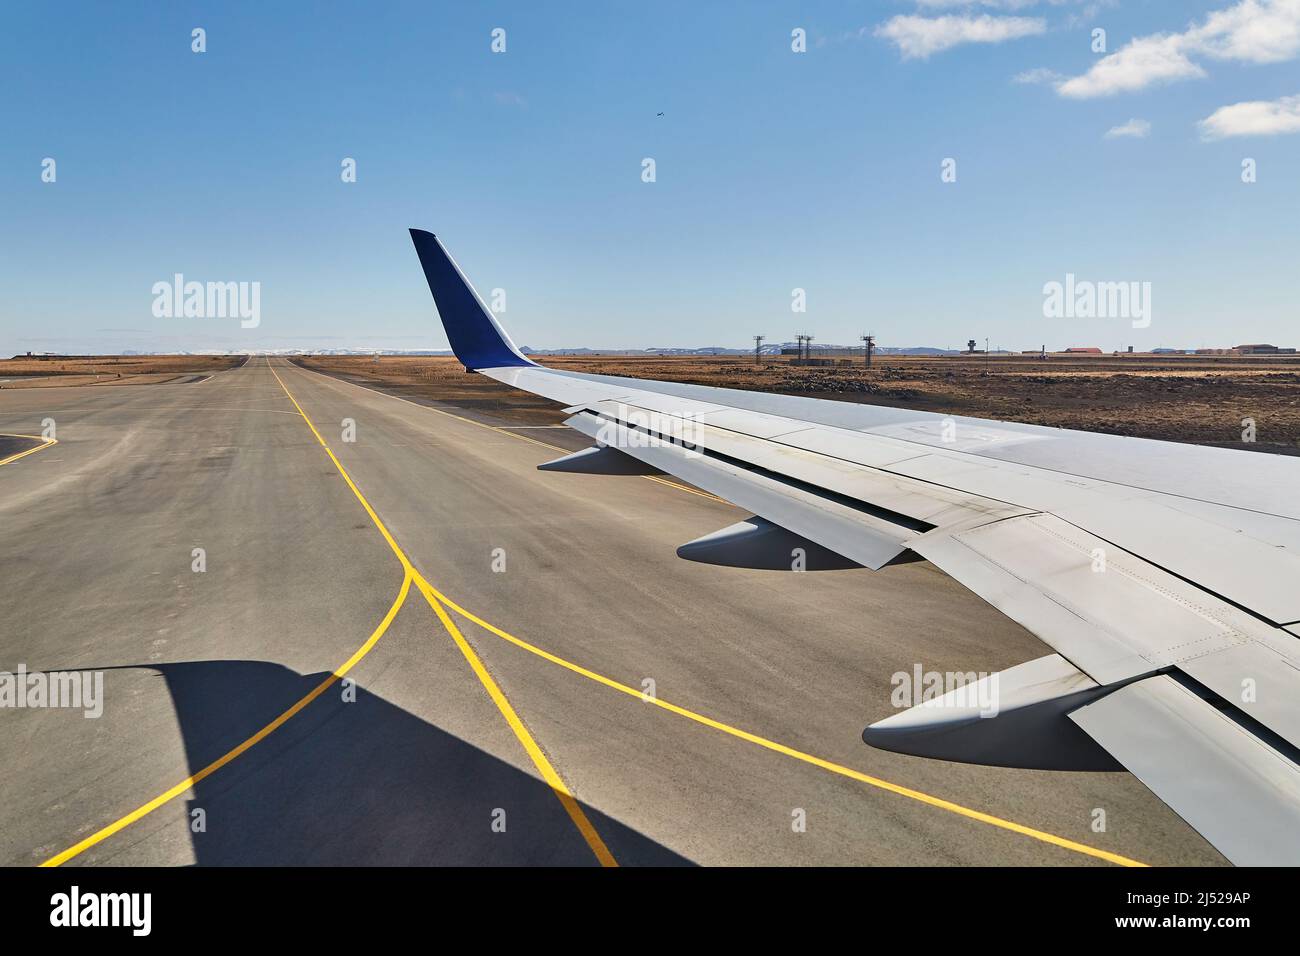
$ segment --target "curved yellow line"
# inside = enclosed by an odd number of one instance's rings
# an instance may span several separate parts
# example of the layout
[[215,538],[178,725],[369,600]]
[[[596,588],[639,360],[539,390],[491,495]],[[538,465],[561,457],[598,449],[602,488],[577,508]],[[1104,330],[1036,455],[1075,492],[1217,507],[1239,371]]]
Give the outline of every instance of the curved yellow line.
[[677,715],[780,754],[877,788],[977,821],[1026,836],[1065,849],[1128,867],[1144,867],[1148,865],[1139,861],[1014,822],[872,776],[853,769],[795,749],[660,699],[647,696],[641,691],[560,657],[494,626],[451,600],[426,583],[434,597],[461,616],[521,649],[614,690],[654,705]]
[[431,585],[417,573],[417,585],[431,607],[462,653],[521,744],[559,800],[571,820],[580,832],[603,867],[617,867],[618,863],[559,774],[525,726],[512,705],[475,651],[438,600],[433,595]]
[[0,460],[0,467],[36,453],[57,444],[57,440],[44,438],[40,436],[34,436],[22,434],[15,434],[5,433],[4,437],[8,437],[25,438],[44,442],[42,444],[22,452],[11,455]]
[[413,565],[304,411],[267,360],[267,366],[333,462],[335,466],[402,564],[408,579],[414,579],[447,632],[451,637],[544,780],[549,785],[564,809],[602,866],[617,866],[617,862],[562,778],[521,720],[511,703],[445,610],[430,594],[431,587]]
[[279,728],[344,676],[366,656],[388,629],[407,598],[414,578],[408,573],[404,578],[399,593],[381,623],[351,657],[315,687],[272,721],[245,740],[197,772],[191,775],[146,803],[74,845],[41,863],[41,867],[56,867],[77,856],[191,789],[196,784],[231,762]]

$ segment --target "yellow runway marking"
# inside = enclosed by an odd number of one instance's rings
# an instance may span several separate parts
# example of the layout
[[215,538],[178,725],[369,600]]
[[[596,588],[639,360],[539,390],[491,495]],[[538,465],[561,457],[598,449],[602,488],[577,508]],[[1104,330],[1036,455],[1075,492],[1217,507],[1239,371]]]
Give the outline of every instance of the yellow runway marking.
[[521,721],[513,707],[470,644],[434,595],[432,586],[417,573],[417,583],[423,595],[459,648],[522,745],[560,801],[573,822],[585,839],[602,866],[613,867],[618,864],[564,782]]
[[561,777],[521,720],[511,703],[454,622],[432,595],[433,588],[415,568],[301,407],[267,360],[267,366],[333,462],[339,472],[401,562],[408,580],[414,579],[420,590],[463,655],[544,780],[548,784],[602,866],[618,866],[616,861]]
[[0,460],[0,467],[36,453],[52,446],[58,443],[56,439],[46,439],[38,436],[34,436],[18,434],[10,434],[6,433],[3,437],[10,437],[25,438],[44,442],[45,443],[22,452],[11,455]]
[[364,658],[386,632],[407,598],[413,581],[412,575],[406,574],[398,596],[377,628],[349,659],[315,687],[267,725],[219,758],[141,806],[67,849],[43,862],[41,867],[56,867],[73,858],[190,790],[195,785],[238,757],[274,732],[344,676]]
[[605,686],[693,721],[797,760],[919,802],[1069,850],[1125,866],[1147,866],[1138,861],[1011,821],[878,778],[795,749],[657,698],[645,697],[642,691],[605,676],[562,658],[492,625],[429,586],[437,600],[468,620],[512,644],[548,661]]

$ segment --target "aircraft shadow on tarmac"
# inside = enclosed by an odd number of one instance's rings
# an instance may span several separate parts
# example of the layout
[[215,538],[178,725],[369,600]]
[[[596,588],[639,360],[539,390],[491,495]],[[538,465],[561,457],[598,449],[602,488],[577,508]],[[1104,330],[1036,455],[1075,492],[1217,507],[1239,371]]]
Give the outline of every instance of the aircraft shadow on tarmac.
[[[189,834],[198,865],[594,865],[596,859],[549,785],[357,685],[354,702],[343,702],[343,686],[337,682],[275,732],[195,786],[187,814],[193,831],[194,809],[204,810],[206,830]],[[192,774],[256,732],[322,681],[326,673],[304,675],[270,662],[222,660],[148,665],[168,683]],[[608,816],[584,805],[586,815],[621,865],[690,865],[690,861]],[[499,811],[504,811],[505,832],[492,830]]]

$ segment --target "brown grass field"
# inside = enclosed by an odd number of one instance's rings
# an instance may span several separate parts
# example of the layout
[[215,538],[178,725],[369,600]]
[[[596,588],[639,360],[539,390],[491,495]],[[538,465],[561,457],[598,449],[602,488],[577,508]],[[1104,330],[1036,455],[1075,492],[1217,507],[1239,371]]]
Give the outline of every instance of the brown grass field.
[[0,361],[0,388],[64,387],[78,385],[116,385],[151,384],[183,380],[192,376],[209,374],[238,366],[244,361],[245,356],[86,356],[18,357]]
[[[870,370],[862,368],[860,353],[850,366],[797,366],[787,359],[769,358],[760,365],[739,356],[547,356],[538,361],[559,369],[780,393],[1202,444],[1300,454],[1300,357],[1178,356],[1054,356],[1044,360],[1034,356],[876,357]],[[564,420],[556,404],[466,372],[454,358],[401,356],[306,356],[294,360],[305,367],[384,387],[395,394],[427,399],[480,413],[501,424],[552,424]],[[0,360],[0,389],[79,385],[102,386],[180,382],[239,366],[244,356],[77,356]],[[1242,442],[1243,418],[1255,419],[1256,443]]]
[[[774,358],[761,365],[737,356],[548,356],[537,360],[558,369],[782,393],[1176,441],[1300,454],[1300,357],[1177,356],[1051,357],[1044,361],[1034,356],[876,357],[870,370],[862,368],[860,354],[852,367],[802,367]],[[382,385],[390,392],[484,411],[503,424],[548,424],[564,420],[555,404],[506,387],[483,376],[469,374],[451,357],[408,357],[312,356],[294,360],[305,367]],[[1256,443],[1242,442],[1243,418],[1255,420]]]

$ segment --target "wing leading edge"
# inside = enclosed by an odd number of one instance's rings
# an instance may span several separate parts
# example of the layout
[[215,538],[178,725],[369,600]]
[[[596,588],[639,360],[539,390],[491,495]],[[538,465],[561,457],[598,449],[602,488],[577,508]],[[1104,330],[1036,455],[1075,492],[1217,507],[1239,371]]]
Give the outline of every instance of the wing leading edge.
[[[1001,673],[973,693],[941,695],[865,729],[864,741],[879,748],[948,760],[1050,769],[1103,770],[1125,766],[1232,861],[1244,864],[1300,863],[1300,591],[1286,583],[1300,580],[1300,510],[1295,497],[1300,460],[837,402],[558,371],[538,366],[519,353],[437,238],[414,228],[411,234],[453,350],[466,368],[567,405],[568,423],[607,450],[583,465],[566,462],[553,470],[631,473],[668,472],[754,513],[755,518],[682,547],[683,557],[747,567],[784,568],[801,544],[822,558],[808,570],[859,565],[876,570],[907,556],[926,558],[1044,641],[1056,653]],[[970,704],[997,697],[996,717]],[[608,454],[627,455],[628,466],[613,464]]]

